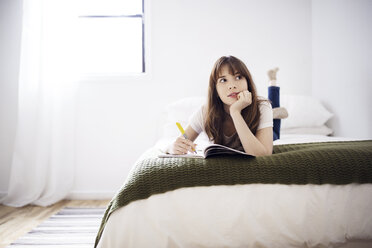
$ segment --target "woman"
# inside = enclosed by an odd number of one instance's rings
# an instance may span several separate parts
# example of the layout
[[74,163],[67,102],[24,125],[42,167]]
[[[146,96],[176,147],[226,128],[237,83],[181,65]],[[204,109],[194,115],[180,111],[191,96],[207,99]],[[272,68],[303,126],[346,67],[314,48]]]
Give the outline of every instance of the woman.
[[213,67],[210,77],[208,95],[208,101],[206,106],[202,106],[193,116],[190,123],[185,131],[186,139],[182,136],[178,137],[169,148],[168,152],[172,154],[185,154],[194,150],[196,145],[193,142],[203,130],[212,142],[240,150],[255,156],[272,155],[273,139],[273,115],[272,108],[268,100],[257,96],[257,91],[249,71],[245,64],[237,58],[232,56],[224,56],[217,60]]

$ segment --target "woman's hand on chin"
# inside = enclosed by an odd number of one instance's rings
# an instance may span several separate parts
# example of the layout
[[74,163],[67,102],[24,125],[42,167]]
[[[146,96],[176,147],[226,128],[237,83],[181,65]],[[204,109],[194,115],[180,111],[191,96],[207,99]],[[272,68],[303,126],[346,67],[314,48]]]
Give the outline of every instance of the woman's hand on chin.
[[252,97],[251,92],[250,92],[247,90],[240,92],[237,97],[237,101],[233,103],[230,107],[230,115],[237,112],[240,113],[241,111],[252,103]]

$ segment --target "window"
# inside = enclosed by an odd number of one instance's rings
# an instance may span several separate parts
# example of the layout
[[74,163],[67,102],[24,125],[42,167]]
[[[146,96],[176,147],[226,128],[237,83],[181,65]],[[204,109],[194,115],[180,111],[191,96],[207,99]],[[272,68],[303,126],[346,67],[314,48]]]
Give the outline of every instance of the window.
[[78,47],[77,54],[79,58],[78,69],[81,74],[90,75],[118,75],[143,73],[146,71],[145,62],[144,0],[78,0],[74,3],[78,4],[78,30],[77,35]]

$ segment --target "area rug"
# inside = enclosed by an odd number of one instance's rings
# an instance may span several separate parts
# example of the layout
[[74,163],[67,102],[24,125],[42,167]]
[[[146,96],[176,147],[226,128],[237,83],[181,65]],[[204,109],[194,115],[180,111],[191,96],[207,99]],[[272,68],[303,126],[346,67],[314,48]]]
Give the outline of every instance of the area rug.
[[17,240],[7,247],[12,248],[21,248],[40,247],[47,248],[51,247],[76,248],[90,248],[94,247],[95,238],[100,225],[101,220],[105,211],[105,208],[82,208],[66,207],[45,221],[28,233]]

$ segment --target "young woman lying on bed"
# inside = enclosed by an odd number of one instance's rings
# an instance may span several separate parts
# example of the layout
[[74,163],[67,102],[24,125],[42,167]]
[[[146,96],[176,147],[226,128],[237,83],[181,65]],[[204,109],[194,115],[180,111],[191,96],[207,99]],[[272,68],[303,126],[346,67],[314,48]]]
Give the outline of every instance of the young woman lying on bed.
[[[269,94],[268,95],[274,108],[274,126],[273,123],[273,111],[269,101],[257,95],[256,88],[249,70],[243,62],[234,56],[224,56],[219,59],[215,63],[210,76],[208,92],[208,101],[206,106],[201,106],[199,110],[192,116],[190,124],[186,129],[184,135],[177,138],[166,152],[173,154],[185,154],[194,150],[196,146],[194,142],[201,132],[205,132],[212,142],[240,150],[255,156],[269,155],[272,153],[273,141],[280,137],[280,118],[285,118],[287,114],[284,108],[279,108],[279,87],[276,86],[276,78],[277,68],[268,72],[270,80]],[[277,115],[281,112],[281,116]]]

